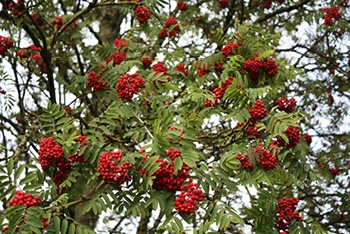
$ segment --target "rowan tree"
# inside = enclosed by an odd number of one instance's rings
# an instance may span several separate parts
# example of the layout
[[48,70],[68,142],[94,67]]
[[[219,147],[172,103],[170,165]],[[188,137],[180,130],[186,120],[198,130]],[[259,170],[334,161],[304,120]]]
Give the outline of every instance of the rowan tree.
[[349,228],[349,175],[347,112],[348,107],[349,49],[349,6],[347,0],[328,1],[260,0],[249,1],[215,0],[168,1],[162,0],[79,1],[1,0],[0,66],[1,134],[0,201],[0,229],[4,233],[243,233],[346,233]]

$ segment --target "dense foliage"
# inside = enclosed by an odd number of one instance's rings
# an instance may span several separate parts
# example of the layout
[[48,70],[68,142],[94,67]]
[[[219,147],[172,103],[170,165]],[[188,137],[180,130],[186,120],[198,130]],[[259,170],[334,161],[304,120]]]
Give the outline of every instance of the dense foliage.
[[166,1],[162,0],[81,1],[1,0],[0,65],[0,113],[2,146],[0,150],[0,230],[5,233],[242,233],[345,233],[350,229],[349,210],[349,174],[347,110],[349,103],[349,4],[347,0],[330,1],[258,0],[251,1],[217,0]]

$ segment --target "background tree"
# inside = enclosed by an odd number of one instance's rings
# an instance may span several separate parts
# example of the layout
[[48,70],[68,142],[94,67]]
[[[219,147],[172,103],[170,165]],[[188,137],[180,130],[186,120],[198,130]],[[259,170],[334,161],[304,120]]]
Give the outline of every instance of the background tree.
[[208,1],[202,0],[181,2],[160,0],[130,1],[13,1],[1,0],[0,62],[1,66],[1,131],[2,139],[0,176],[1,230],[6,233],[92,233],[96,232],[177,233],[242,233],[248,230],[259,233],[346,233],[349,228],[349,173],[347,115],[348,104],[349,50],[348,1],[271,1]]

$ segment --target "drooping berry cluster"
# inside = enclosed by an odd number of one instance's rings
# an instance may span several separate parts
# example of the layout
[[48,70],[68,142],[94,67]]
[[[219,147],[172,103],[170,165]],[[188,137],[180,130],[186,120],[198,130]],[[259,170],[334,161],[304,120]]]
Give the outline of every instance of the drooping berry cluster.
[[[80,155],[77,153],[78,154],[70,155],[69,154],[69,159],[71,163],[80,162],[85,162],[84,155],[85,154]],[[80,143],[80,148],[86,145],[87,145],[87,143],[86,136],[83,136],[82,135],[78,136],[75,140],[75,141]]]
[[142,77],[137,73],[130,74],[128,73],[124,76],[120,76],[116,89],[119,98],[123,99],[127,99],[129,100],[133,98],[134,94],[138,93],[140,88],[144,88],[145,87],[145,83]]
[[[176,199],[175,204],[175,208],[178,212],[183,213],[189,215],[193,213],[198,202],[203,200],[203,193],[201,189],[197,189],[197,184],[193,183],[193,179],[191,178],[189,173],[190,167],[184,164],[182,166],[175,174],[175,170],[174,165],[176,159],[181,158],[181,150],[179,149],[169,148],[166,155],[169,159],[164,159],[158,158],[155,163],[159,165],[158,170],[151,176],[154,176],[153,183],[153,188],[156,190],[161,190],[166,189],[173,192],[181,192],[179,196]],[[136,171],[144,175],[148,173],[140,166]],[[148,161],[150,156],[146,155],[142,161],[141,165]],[[145,149],[140,151],[141,154],[145,153]],[[179,130],[174,127],[173,126],[174,130]]]
[[253,58],[245,61],[244,64],[244,68],[248,73],[250,78],[254,80],[258,80],[260,73],[260,71],[264,71],[268,76],[268,77],[272,77],[276,75],[278,72],[278,68],[276,63],[275,60],[270,59],[266,58],[261,61],[256,57]]
[[252,125],[248,126],[245,132],[245,135],[248,136],[254,136],[254,137],[259,139],[260,137],[261,139],[261,134],[259,133],[258,129],[255,125]]
[[19,50],[15,53],[21,58],[28,58],[36,54],[41,52],[41,47],[38,47],[34,45],[31,45],[25,48],[26,49]]
[[14,16],[19,15],[24,9],[25,11],[25,0],[17,0],[17,4],[12,1],[6,6],[8,6],[8,10],[11,11]]
[[100,79],[100,78],[103,73],[104,72],[100,72],[97,76],[95,71],[89,71],[87,86],[93,88],[94,93],[95,92],[106,89],[109,85],[108,82],[105,82]]
[[223,55],[227,57],[227,56],[235,54],[234,53],[234,51],[237,51],[239,47],[238,43],[231,43],[233,42],[229,43],[223,47],[221,51]]
[[203,200],[203,192],[201,189],[197,189],[197,184],[193,183],[189,183],[188,185],[182,186],[180,195],[176,198],[175,203],[175,208],[179,213],[183,213],[187,215],[191,215],[194,212],[198,202]]
[[105,59],[106,63],[108,63],[112,61],[113,61],[113,65],[118,65],[122,62],[125,61],[126,57],[126,52],[124,51],[120,52],[113,52],[112,56]]
[[291,148],[297,145],[300,141],[300,131],[298,126],[289,126],[285,132],[284,132],[286,135],[288,139],[288,144],[285,144],[285,142],[282,138],[278,138],[277,140],[279,144],[279,146],[286,146],[286,148]]
[[294,198],[283,198],[279,201],[278,206],[278,219],[274,227],[278,229],[278,230],[287,232],[291,222],[294,218],[300,221],[302,220],[302,218],[299,213],[295,211],[297,206],[299,202],[299,199],[292,197]]
[[121,48],[128,47],[128,40],[127,40],[123,38],[116,38],[114,41],[114,46],[118,48]]
[[150,67],[153,61],[152,59],[148,57],[144,57],[142,60],[143,67],[146,68]]
[[199,66],[198,71],[198,76],[200,76],[200,77],[205,75],[209,73],[210,71],[209,66],[208,68],[207,64],[202,64],[204,65]]
[[178,21],[172,16],[170,16],[168,20],[165,22],[164,26],[159,34],[163,37],[175,37],[181,30],[179,24],[178,26]]
[[165,73],[169,70],[168,69],[165,65],[164,62],[160,61],[158,61],[158,62],[152,65],[152,69],[156,72],[156,75],[162,72],[164,73],[165,76],[167,74]]
[[222,98],[224,93],[227,89],[232,83],[233,79],[233,77],[229,77],[223,82],[222,82],[221,86],[218,87],[213,90],[213,91],[215,95],[214,99],[214,103],[213,103],[208,99],[205,101],[204,106],[206,107],[215,106],[219,104],[219,100]]
[[25,192],[18,190],[16,190],[16,194],[14,198],[10,201],[9,206],[18,206],[23,205],[28,207],[35,206],[39,205],[40,204],[40,200],[38,196],[34,196],[30,193],[26,194]]
[[143,7],[140,6],[136,7],[135,12],[136,17],[140,24],[144,24],[147,23],[151,16],[151,14],[148,8],[147,7]]
[[[174,134],[178,135],[178,139],[177,139],[179,143],[183,138],[182,137],[184,133],[184,131],[182,131],[176,127],[174,126],[170,126],[168,130],[176,132],[178,132]],[[171,138],[167,138],[168,141],[172,142],[173,139]]]
[[[55,20],[51,23],[53,27],[57,29],[58,30],[62,28],[63,24],[63,17],[61,16],[55,16],[54,19]],[[77,27],[78,26],[75,20],[74,22],[72,22],[69,26],[64,29],[65,32],[67,32],[72,29]]]
[[262,101],[260,100],[256,100],[254,103],[253,108],[248,110],[251,116],[250,121],[250,122],[254,123],[264,118],[267,114],[267,109],[264,108],[264,105]]
[[[251,155],[254,157],[255,161],[267,171],[276,168],[277,164],[277,156],[273,155],[272,151],[269,151],[263,147],[261,143],[259,143],[257,147],[254,148],[254,150],[250,150]],[[249,161],[249,159],[248,155],[243,156],[239,154],[235,157],[240,161],[244,168],[249,169],[254,169],[254,164]]]
[[176,65],[176,70],[183,73],[186,77],[187,76],[189,72],[189,70],[184,67],[186,66],[182,63],[180,63]]
[[334,168],[336,167],[332,168],[329,168],[329,171],[332,175],[334,177],[338,176],[340,173],[340,172],[339,168]]
[[307,133],[306,132],[303,136],[305,142],[310,145],[312,142],[312,136],[311,136]]
[[179,1],[177,3],[177,9],[181,11],[187,11],[188,10],[188,6],[185,2]]
[[215,61],[214,62],[214,70],[219,73],[221,74],[224,70],[223,64],[225,63],[225,59],[221,59],[223,60]]
[[128,173],[128,171],[132,166],[131,162],[125,161],[127,162],[122,162],[122,158],[123,156],[121,152],[119,151],[113,151],[111,152],[106,152],[100,155],[98,170],[102,178],[105,182],[112,182],[116,184],[116,185],[120,185],[130,179],[130,177]]
[[246,60],[244,63],[244,68],[248,73],[250,78],[256,80],[259,78],[260,71],[261,65],[261,63],[258,58],[254,58],[250,60]]
[[295,108],[297,104],[297,102],[294,97],[289,99],[286,97],[282,97],[275,101],[276,105],[278,105],[278,109],[287,113],[291,113],[295,111]]
[[41,27],[42,26],[43,26],[45,21],[44,20],[40,15],[38,12],[36,12],[32,14],[32,18],[36,21],[37,25]]
[[13,42],[6,37],[2,36],[0,36],[0,55],[5,56],[5,55],[7,52],[7,50],[12,48],[13,46]]
[[331,26],[335,21],[340,19],[342,16],[342,15],[339,11],[339,10],[338,6],[333,6],[329,8],[323,8],[322,11],[327,14],[326,15],[324,18],[324,24],[328,26]]
[[241,163],[244,168],[249,170],[253,170],[254,168],[254,164],[250,162],[248,156],[246,155],[244,156],[240,154],[239,153],[236,157],[236,159],[238,159]]
[[46,170],[50,168],[50,166],[54,166],[55,168],[54,178],[53,179],[57,187],[57,191],[59,191],[58,187],[68,177],[71,166],[69,162],[66,158],[63,153],[62,148],[60,145],[56,144],[53,137],[48,137],[50,138],[45,138],[41,141],[40,146],[40,148],[38,152],[39,156],[38,160],[43,170]]
[[167,156],[171,159],[170,162],[166,159],[162,159],[158,158],[156,162],[160,164],[160,168],[152,175],[156,177],[153,181],[153,188],[157,190],[161,190],[166,189],[174,192],[179,191],[181,190],[181,186],[183,186],[183,183],[188,179],[190,179],[190,174],[187,172],[190,170],[190,166],[184,165],[178,171],[176,175],[174,169],[174,164],[175,158],[180,157],[181,157],[181,152],[182,151],[171,148],[167,151]]

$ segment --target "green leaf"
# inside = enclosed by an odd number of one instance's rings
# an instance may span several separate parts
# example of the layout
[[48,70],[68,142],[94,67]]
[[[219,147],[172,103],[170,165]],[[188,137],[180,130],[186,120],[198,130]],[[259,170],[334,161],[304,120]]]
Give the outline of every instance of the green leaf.
[[14,186],[12,186],[10,187],[3,192],[0,196],[0,200],[2,201],[7,195],[12,194],[13,194],[16,189],[16,187]]
[[60,232],[61,225],[61,221],[59,217],[58,216],[54,216],[54,229],[56,234],[59,234]]
[[75,234],[75,231],[76,227],[74,223],[73,223],[69,225],[68,234]]
[[19,166],[16,170],[14,174],[14,180],[17,180],[20,176],[26,166],[27,165],[23,164]]
[[14,162],[13,158],[11,158],[8,160],[7,167],[8,175],[11,175],[14,167]]
[[177,175],[179,169],[180,171],[181,167],[182,169],[183,163],[180,157],[176,157],[178,158],[175,158],[174,163],[174,174]]
[[68,225],[69,224],[67,220],[65,219],[63,219],[62,222],[61,228],[61,232],[62,234],[66,234],[67,233]]

